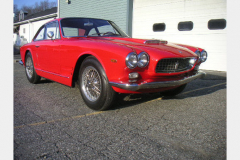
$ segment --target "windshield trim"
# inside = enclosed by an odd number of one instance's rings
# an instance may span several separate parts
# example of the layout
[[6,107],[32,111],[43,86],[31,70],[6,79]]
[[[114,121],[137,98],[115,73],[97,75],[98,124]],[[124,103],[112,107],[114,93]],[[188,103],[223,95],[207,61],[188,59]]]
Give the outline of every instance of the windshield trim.
[[[59,24],[61,31],[62,37],[65,38],[76,38],[87,37],[85,38],[90,37],[129,37],[126,33],[119,28],[114,22],[108,20],[95,18],[79,17],[66,17],[68,18],[63,18],[58,22],[60,22],[60,26]],[[106,21],[120,34],[117,36],[110,35],[102,36],[92,36],[88,35],[84,36],[65,36],[63,31],[62,24],[62,20],[66,20],[64,19],[89,19],[102,20]]]

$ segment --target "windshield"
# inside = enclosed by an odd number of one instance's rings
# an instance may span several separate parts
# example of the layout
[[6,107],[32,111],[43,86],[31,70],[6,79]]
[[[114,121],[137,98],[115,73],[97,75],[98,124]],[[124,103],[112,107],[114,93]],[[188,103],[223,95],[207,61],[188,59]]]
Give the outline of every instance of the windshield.
[[98,19],[84,18],[65,18],[60,21],[61,25],[62,33],[64,37],[70,37],[97,36],[103,36],[107,37],[111,36],[124,37],[128,37],[128,35],[122,31],[112,22],[105,20]]

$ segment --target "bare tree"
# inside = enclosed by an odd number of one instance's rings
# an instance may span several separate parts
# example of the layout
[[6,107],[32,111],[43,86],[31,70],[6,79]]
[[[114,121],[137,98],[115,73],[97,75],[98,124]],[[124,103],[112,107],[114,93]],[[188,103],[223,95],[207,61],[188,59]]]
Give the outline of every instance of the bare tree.
[[17,20],[18,15],[19,11],[18,7],[15,3],[14,6],[14,10],[13,10],[15,15],[14,16],[14,21]]
[[[15,6],[14,4],[14,13],[16,13],[20,11],[21,10],[29,12],[28,13],[28,15],[43,11],[47,9],[54,8],[52,7],[57,7],[57,1],[53,2],[49,2],[49,0],[43,0],[39,2],[35,2],[35,4],[31,6],[27,6],[25,5],[20,8],[20,9],[19,11],[16,4]],[[15,9],[16,7],[16,11]]]
[[21,8],[21,10],[28,12],[29,16],[31,14],[33,14],[34,10],[33,6],[29,6],[23,5]]
[[40,6],[38,2],[35,2],[34,7],[34,13],[35,13],[42,11],[40,10]]
[[25,11],[23,12],[28,12],[28,16],[29,15],[39,12],[43,11],[47,9],[54,8],[52,7],[57,7],[57,1],[53,2],[49,2],[49,0],[43,0],[39,2],[35,2],[35,4],[31,6],[25,6],[27,5],[22,6],[19,10],[18,7],[15,3],[14,6],[14,10],[15,16],[14,20],[18,20],[18,18],[20,10]]

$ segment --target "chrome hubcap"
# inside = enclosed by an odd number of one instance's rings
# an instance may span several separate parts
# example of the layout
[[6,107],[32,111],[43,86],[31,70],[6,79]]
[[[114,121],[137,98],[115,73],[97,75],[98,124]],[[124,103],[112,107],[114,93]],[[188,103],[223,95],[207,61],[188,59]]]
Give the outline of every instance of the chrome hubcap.
[[100,96],[101,92],[101,80],[100,76],[98,72],[94,67],[90,66],[89,66],[84,69],[84,70],[82,78],[82,87],[84,94],[88,99],[89,100],[93,102],[97,100]]
[[32,78],[33,74],[33,65],[32,61],[30,57],[28,57],[26,61],[26,72],[29,78]]

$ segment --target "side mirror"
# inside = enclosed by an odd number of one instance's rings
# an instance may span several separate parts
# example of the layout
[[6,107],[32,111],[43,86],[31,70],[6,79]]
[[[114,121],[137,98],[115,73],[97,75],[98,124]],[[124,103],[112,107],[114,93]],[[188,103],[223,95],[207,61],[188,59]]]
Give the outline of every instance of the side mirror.
[[47,36],[51,39],[53,39],[54,33],[51,31],[50,30],[47,34]]

